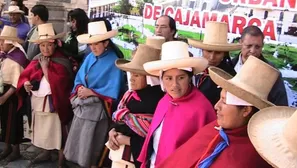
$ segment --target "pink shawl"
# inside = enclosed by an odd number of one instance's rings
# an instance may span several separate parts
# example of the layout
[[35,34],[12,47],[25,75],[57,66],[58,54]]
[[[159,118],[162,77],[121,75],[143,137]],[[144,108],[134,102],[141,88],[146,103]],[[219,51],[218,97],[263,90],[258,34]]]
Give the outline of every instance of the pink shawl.
[[141,151],[140,155],[138,159],[142,163],[141,168],[145,168],[145,164],[150,158],[148,154],[149,143],[153,137],[153,134],[158,127],[164,119],[160,140],[157,153],[155,166],[157,165],[167,158],[170,154],[187,141],[193,135],[201,128],[205,125],[216,119],[216,114],[211,104],[200,91],[193,87],[189,94],[178,99],[172,99],[167,93],[160,101],[157,107],[148,133]]

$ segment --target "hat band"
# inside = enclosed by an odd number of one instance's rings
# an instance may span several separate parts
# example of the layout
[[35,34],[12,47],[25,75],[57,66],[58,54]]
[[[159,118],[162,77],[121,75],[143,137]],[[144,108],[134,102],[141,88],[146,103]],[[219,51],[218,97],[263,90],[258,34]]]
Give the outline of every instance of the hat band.
[[52,35],[46,34],[44,35],[39,35],[40,39],[45,39],[54,37],[56,35]]
[[234,95],[229,92],[227,92],[226,97],[226,104],[230,105],[243,106],[253,106],[253,105],[249,103],[244,100],[241,99]]

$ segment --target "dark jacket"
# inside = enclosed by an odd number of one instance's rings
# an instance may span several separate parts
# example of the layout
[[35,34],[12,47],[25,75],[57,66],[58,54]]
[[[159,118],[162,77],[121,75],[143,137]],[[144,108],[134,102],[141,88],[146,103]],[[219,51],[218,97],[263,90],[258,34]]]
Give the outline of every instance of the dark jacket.
[[[217,84],[214,83],[207,72],[203,73],[205,74],[200,74],[195,76],[195,85],[204,95],[211,103],[213,106],[217,103],[220,98],[220,96],[221,88],[218,88]],[[233,67],[234,67],[230,59],[224,59],[217,67],[225,71],[231,75],[233,76],[237,73],[236,72]]]
[[[268,101],[269,101],[278,106],[288,106],[288,100],[286,91],[283,80],[282,79],[282,75],[280,74],[277,80],[271,90],[268,96]],[[261,57],[259,59],[265,62],[274,67],[275,67],[272,63],[267,60],[261,55]],[[239,56],[238,56],[233,59],[232,60],[233,65],[235,66],[237,63],[239,59]]]
[[[160,99],[164,96],[164,92],[161,89],[159,85],[157,86],[152,86],[154,87],[148,86],[141,90],[136,91],[138,96],[140,97],[141,101],[136,100],[132,97],[127,104],[127,107],[130,111],[132,113],[154,114],[155,110]],[[135,161],[134,163],[136,168],[140,168],[140,164],[136,159],[139,155],[141,151],[142,146],[145,140],[145,138],[140,136],[137,134],[125,124],[115,124],[113,127],[115,128],[117,132],[120,132],[130,137],[131,150],[133,157]]]

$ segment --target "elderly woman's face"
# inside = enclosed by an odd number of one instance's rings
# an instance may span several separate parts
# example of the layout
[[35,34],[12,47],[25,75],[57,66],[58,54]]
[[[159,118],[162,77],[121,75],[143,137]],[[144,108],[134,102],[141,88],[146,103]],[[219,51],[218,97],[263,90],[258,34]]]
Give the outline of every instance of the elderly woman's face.
[[162,80],[164,87],[167,93],[173,98],[179,98],[185,95],[189,88],[191,79],[187,73],[183,70],[177,69],[172,69],[168,70],[163,73]]
[[43,56],[52,56],[54,54],[56,46],[54,42],[42,42],[39,46],[41,52]]
[[221,62],[223,59],[225,54],[224,52],[214,51],[203,50],[203,57],[207,59],[209,63],[210,66],[218,66]]
[[95,56],[99,56],[103,53],[109,42],[107,41],[103,42],[98,42],[90,44],[89,45],[91,50]]
[[130,71],[131,76],[130,77],[130,86],[132,90],[140,90],[146,87],[147,85],[146,76],[144,75],[139,74],[131,72]]
[[14,46],[11,44],[5,44],[4,41],[6,40],[0,40],[0,49],[1,51],[6,53],[10,51]]
[[225,129],[233,129],[241,127],[246,124],[249,118],[250,117],[248,117],[252,110],[252,108],[251,106],[239,107],[240,106],[226,104],[226,91],[222,89],[221,94],[220,100],[216,103],[215,108],[215,109],[217,112],[217,121],[220,126]]

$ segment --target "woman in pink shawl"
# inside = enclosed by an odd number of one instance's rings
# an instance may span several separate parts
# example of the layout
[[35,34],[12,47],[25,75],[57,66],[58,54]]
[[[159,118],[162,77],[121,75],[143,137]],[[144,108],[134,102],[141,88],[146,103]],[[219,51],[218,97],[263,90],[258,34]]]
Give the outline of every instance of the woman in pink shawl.
[[189,57],[188,46],[186,43],[178,41],[174,41],[170,42],[167,42],[162,45],[162,56],[161,60],[149,62],[144,64],[144,69],[150,74],[156,76],[160,76],[161,85],[166,94],[159,102],[157,107],[140,155],[138,161],[142,162],[141,168],[153,168],[163,161],[165,159],[174,151],[183,144],[203,126],[216,119],[216,115],[210,102],[205,98],[203,94],[192,85],[191,79],[193,75],[203,71],[208,65],[208,61],[203,58],[197,58]]

